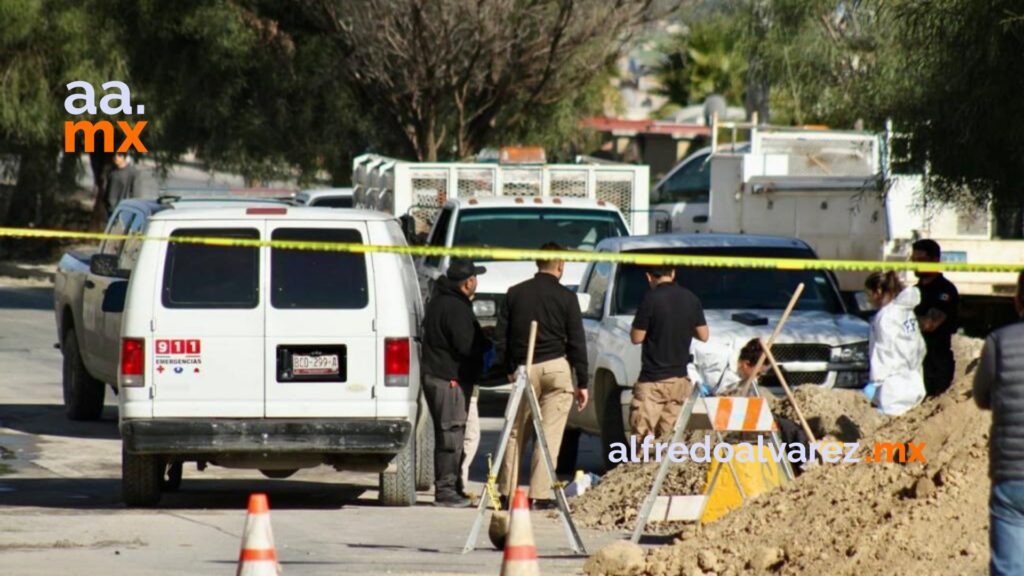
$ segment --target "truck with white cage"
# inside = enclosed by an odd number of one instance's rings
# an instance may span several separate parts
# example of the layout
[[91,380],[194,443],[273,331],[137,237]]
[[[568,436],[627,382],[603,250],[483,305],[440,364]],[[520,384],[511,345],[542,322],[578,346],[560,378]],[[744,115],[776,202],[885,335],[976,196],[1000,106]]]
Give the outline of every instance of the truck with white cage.
[[[545,164],[542,151],[504,148],[498,162],[456,163],[403,161],[370,154],[355,158],[353,169],[355,206],[390,213],[401,217],[409,240],[436,246],[494,247],[534,249],[551,240],[569,249],[592,250],[605,238],[647,233],[648,221],[649,167],[620,164]],[[496,322],[496,312],[509,286],[530,278],[535,270],[531,262],[487,262],[483,262],[489,271],[481,277],[473,309],[486,328]],[[417,259],[417,269],[424,295],[429,295],[432,281],[446,271],[449,258],[427,257]],[[582,275],[584,264],[568,263],[561,282],[574,290]]]

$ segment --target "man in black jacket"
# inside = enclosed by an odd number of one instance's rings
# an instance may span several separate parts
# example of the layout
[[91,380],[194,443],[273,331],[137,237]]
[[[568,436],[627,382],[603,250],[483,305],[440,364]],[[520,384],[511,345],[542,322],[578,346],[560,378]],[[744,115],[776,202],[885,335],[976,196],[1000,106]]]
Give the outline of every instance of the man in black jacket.
[[423,390],[434,424],[435,436],[435,505],[449,507],[466,507],[472,504],[457,488],[462,456],[469,394],[482,373],[484,355],[490,346],[472,310],[471,300],[477,288],[477,275],[486,272],[485,268],[476,266],[471,261],[453,258],[445,275],[437,279],[424,316],[422,356]]
[[[557,260],[537,260],[538,272],[533,278],[510,288],[499,314],[495,334],[498,362],[503,362],[510,382],[514,381],[516,368],[526,362],[530,325],[536,319],[538,326],[532,369],[529,376],[541,410],[544,434],[553,462],[557,461],[562,438],[574,395],[580,410],[587,404],[588,363],[581,314],[576,294],[560,284],[565,261]],[[499,490],[506,498],[517,485],[521,450],[531,435],[530,408],[523,398],[504,458],[499,479]],[[551,483],[540,461],[540,451],[535,448],[532,459],[532,470],[529,494],[535,508],[544,509],[554,507]],[[563,250],[556,243],[542,245],[541,250]],[[573,372],[576,377],[575,393],[573,386]]]
[[973,383],[974,398],[979,408],[992,410],[992,422],[989,440],[991,489],[989,502],[990,524],[990,573],[994,576],[1024,575],[1024,271],[1018,275],[1015,308],[1022,321],[992,332],[986,339]]

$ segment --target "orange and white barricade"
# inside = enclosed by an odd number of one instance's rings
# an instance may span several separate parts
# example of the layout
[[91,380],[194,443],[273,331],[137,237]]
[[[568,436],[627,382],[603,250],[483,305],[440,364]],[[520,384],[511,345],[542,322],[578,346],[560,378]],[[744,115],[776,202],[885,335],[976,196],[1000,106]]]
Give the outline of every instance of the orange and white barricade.
[[[753,397],[706,397],[701,394],[699,386],[694,386],[693,392],[681,411],[673,431],[671,444],[681,443],[687,430],[712,430],[717,441],[715,447],[724,443],[723,432],[744,432],[768,434],[777,453],[784,449],[779,441],[778,429],[768,403],[760,394],[755,385]],[[671,458],[662,458],[652,487],[642,506],[631,540],[635,543],[639,541],[647,523],[665,521],[694,521],[706,519],[705,513],[716,487],[723,466],[716,463],[713,446],[707,456],[712,462],[709,481],[703,495],[660,495],[660,491],[671,464]],[[726,464],[732,476],[740,503],[747,497],[742,480],[731,457]],[[774,472],[777,478],[793,479],[792,471],[783,456]]]

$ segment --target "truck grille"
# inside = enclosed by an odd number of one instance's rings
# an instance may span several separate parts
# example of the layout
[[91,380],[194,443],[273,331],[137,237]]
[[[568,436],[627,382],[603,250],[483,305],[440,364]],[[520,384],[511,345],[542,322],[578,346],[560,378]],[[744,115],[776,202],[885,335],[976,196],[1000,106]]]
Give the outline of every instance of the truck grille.
[[771,345],[771,350],[775,358],[779,363],[796,362],[829,362],[831,355],[831,347],[823,344],[805,344],[801,343],[785,344],[779,344]]
[[[824,383],[828,374],[826,371],[814,372],[783,372],[788,385],[792,387],[806,384],[819,385]],[[773,372],[771,370],[759,380],[763,386],[774,387],[782,386],[781,385]]]

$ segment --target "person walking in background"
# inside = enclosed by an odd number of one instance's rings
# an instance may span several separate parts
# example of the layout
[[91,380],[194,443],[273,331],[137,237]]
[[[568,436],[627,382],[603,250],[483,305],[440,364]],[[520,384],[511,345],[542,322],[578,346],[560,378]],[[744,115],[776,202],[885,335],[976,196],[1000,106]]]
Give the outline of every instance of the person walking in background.
[[[982,409],[992,411],[992,422],[989,440],[991,490],[990,497],[990,544],[991,550],[990,571],[993,576],[1024,576],[1024,322],[1019,321],[993,332],[986,338],[973,384],[973,393],[976,404]],[[1019,318],[1024,320],[1024,271],[1018,275],[1014,304]]]
[[925,355],[925,345],[914,309],[920,302],[920,294],[917,287],[904,287],[895,271],[872,273],[865,282],[868,297],[878,310],[872,321],[869,345],[869,382],[864,391],[873,404],[884,414],[892,416],[901,415],[921,403],[925,395],[922,367]]
[[138,171],[129,155],[120,152],[115,154],[113,158],[114,168],[107,177],[107,187],[105,196],[107,213],[112,214],[115,207],[122,200],[136,197],[137,193],[136,188],[138,177]]
[[630,425],[633,432],[640,439],[650,435],[660,438],[670,434],[683,404],[692,392],[692,385],[687,376],[687,367],[691,358],[690,347],[693,337],[705,343],[710,335],[701,303],[695,295],[675,282],[675,268],[667,266],[651,267],[646,274],[651,289],[644,295],[633,320],[630,336],[633,344],[642,344],[642,366],[630,406]]
[[468,404],[467,398],[483,371],[484,356],[490,346],[472,310],[471,300],[477,288],[477,275],[485,273],[485,268],[476,266],[469,260],[453,258],[444,277],[438,277],[424,315],[422,357],[423,391],[433,422],[435,434],[435,505],[447,507],[466,507],[472,504],[462,491],[461,475]]
[[[942,273],[932,272],[914,272],[918,279],[917,287],[921,296],[921,302],[915,309],[927,349],[923,367],[926,392],[928,396],[935,396],[944,392],[951,386],[955,369],[955,359],[952,351],[951,338],[959,326],[959,294],[957,289]],[[923,239],[915,242],[912,246],[911,260],[915,262],[939,262],[941,258],[941,249],[938,243],[930,239]]]
[[[505,367],[510,382],[515,381],[515,372],[526,360],[531,321],[538,323],[532,369],[529,378],[540,407],[544,434],[553,464],[557,462],[562,439],[574,396],[579,410],[584,408],[588,399],[588,364],[581,312],[576,295],[560,283],[565,263],[561,260],[537,260],[538,273],[531,279],[511,287],[500,310],[495,333],[497,360]],[[520,406],[509,440],[499,478],[499,491],[506,499],[517,486],[521,453],[532,432],[529,403],[524,402]],[[542,463],[540,451],[535,445],[532,458],[529,496],[535,509],[549,509],[555,506],[551,482]],[[556,243],[546,243],[540,250],[565,250]],[[573,385],[573,372],[576,378],[575,393]]]

